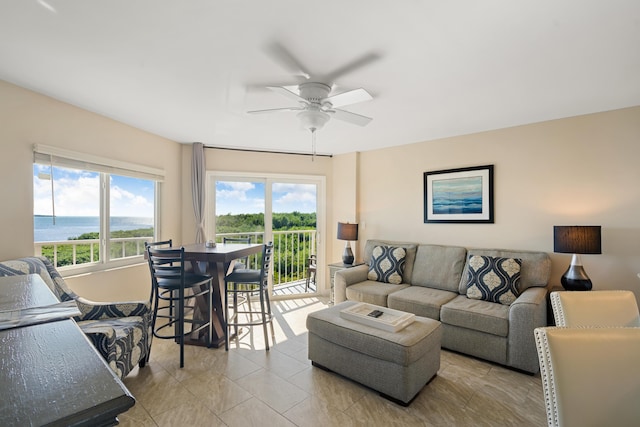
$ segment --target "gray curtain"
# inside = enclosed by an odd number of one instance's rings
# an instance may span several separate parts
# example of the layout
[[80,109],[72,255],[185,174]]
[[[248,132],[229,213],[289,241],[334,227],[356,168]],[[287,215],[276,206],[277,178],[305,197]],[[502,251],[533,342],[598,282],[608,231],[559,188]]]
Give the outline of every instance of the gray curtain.
[[193,205],[196,223],[196,243],[202,243],[206,240],[204,225],[205,197],[205,171],[206,169],[204,153],[204,145],[201,143],[193,143],[192,170],[192,195]]

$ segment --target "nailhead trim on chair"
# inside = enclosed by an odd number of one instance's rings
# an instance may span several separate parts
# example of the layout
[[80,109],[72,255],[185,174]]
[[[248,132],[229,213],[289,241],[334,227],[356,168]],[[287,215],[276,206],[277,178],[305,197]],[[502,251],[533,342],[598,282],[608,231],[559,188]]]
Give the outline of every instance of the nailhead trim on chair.
[[553,370],[549,362],[550,355],[547,338],[545,332],[536,330],[534,330],[540,365],[540,370],[543,387],[548,425],[552,427],[558,426],[558,412],[556,395],[554,376]]
[[550,295],[551,303],[556,325],[560,326],[566,324],[566,320],[560,299],[560,296],[553,292]]

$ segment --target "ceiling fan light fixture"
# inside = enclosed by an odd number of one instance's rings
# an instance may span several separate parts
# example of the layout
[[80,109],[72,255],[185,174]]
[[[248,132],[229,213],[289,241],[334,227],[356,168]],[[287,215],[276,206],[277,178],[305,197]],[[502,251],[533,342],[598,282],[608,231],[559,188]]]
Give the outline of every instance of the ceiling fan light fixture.
[[329,114],[323,111],[319,110],[305,110],[298,113],[297,116],[301,123],[304,128],[313,132],[313,131],[322,129],[324,125],[328,122],[330,118]]

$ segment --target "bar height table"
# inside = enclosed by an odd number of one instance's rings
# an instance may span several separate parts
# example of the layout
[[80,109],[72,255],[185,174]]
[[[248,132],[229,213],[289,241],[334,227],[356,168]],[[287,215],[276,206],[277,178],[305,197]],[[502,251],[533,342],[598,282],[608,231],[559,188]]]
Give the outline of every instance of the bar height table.
[[[225,276],[235,260],[262,252],[263,244],[218,243],[215,247],[207,247],[204,243],[184,245],[185,259],[191,261],[195,269],[197,269],[197,263],[202,262],[206,263],[206,272],[213,277],[214,292],[213,299],[213,309],[211,315],[213,334],[211,338],[212,346],[217,347],[224,345],[226,332],[224,327],[225,323],[225,310],[223,306],[225,287]],[[203,345],[204,330],[189,339],[185,340],[185,344]],[[198,303],[193,316],[204,316],[202,308],[207,305]]]

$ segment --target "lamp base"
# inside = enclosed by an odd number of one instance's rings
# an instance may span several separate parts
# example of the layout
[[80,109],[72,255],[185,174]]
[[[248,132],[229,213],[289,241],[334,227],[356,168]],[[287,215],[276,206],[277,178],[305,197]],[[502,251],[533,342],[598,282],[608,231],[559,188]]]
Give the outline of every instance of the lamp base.
[[579,279],[571,279],[564,276],[561,279],[561,283],[563,287],[566,291],[590,291],[592,288],[592,283],[590,279],[583,280]]
[[349,242],[347,241],[342,257],[343,264],[348,265],[352,265],[354,261],[354,257]]
[[568,291],[590,291],[592,288],[592,283],[589,277],[588,277],[581,264],[579,256],[574,254],[572,259],[572,263],[564,274],[561,279],[561,283],[564,289]]

